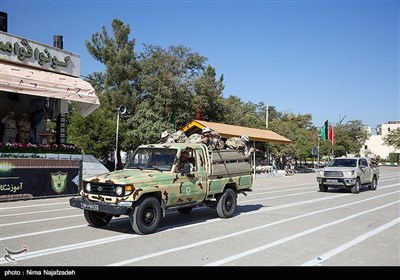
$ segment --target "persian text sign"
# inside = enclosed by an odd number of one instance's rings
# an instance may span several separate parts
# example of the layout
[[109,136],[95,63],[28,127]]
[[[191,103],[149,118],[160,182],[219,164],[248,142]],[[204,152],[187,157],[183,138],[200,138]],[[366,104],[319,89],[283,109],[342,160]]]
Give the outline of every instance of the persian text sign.
[[36,197],[43,197],[73,194],[78,194],[81,180],[81,160],[40,159],[36,159],[0,158],[0,201],[8,200],[21,199]]
[[71,75],[77,77],[80,75],[80,56],[76,54],[69,52],[47,45],[9,34],[4,32],[0,32],[0,59],[41,69],[59,73]]

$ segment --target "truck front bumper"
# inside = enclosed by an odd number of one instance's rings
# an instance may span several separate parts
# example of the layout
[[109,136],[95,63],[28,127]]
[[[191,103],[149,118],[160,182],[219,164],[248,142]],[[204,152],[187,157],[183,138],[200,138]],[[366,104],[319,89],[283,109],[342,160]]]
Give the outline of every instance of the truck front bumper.
[[77,197],[75,198],[71,198],[69,201],[71,206],[74,207],[87,210],[101,212],[114,215],[128,215],[130,211],[132,204],[127,202],[123,203],[123,202],[117,205],[109,204],[106,203],[89,201],[81,197]]
[[329,178],[317,177],[317,182],[320,184],[328,186],[345,187],[350,187],[355,185],[357,179],[355,178]]

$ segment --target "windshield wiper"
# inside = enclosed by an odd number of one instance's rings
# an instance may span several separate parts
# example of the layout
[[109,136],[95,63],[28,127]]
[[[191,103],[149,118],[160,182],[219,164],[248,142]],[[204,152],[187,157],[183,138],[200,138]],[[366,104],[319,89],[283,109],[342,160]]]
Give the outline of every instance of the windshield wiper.
[[149,168],[155,169],[161,172],[163,172],[163,170],[155,166],[150,166]]
[[127,169],[140,169],[142,172],[143,170],[141,167],[137,166],[129,166],[131,167],[127,167]]

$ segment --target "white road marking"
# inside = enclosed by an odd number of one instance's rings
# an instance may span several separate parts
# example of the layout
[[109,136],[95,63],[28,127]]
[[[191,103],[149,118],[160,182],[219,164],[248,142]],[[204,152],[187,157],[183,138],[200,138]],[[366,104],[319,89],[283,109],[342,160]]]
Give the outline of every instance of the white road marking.
[[43,222],[51,220],[55,220],[69,218],[77,217],[81,217],[84,215],[80,214],[76,214],[76,215],[63,216],[59,217],[49,218],[34,220],[32,220],[17,222],[5,224],[0,224],[0,227],[10,226],[22,224],[32,223],[39,222]]
[[400,223],[400,218],[397,218],[392,221],[366,233],[340,246],[328,252],[321,255],[316,259],[311,260],[301,265],[304,266],[314,266],[318,265],[322,262],[338,254],[359,243],[395,225],[399,223]]
[[17,209],[33,207],[50,206],[62,204],[69,204],[69,202],[59,202],[55,203],[40,204],[28,205],[15,206],[9,207],[0,207],[0,211],[15,209]]
[[19,238],[31,236],[37,235],[50,233],[60,231],[72,229],[83,227],[87,227],[88,225],[89,224],[85,224],[83,225],[79,225],[67,227],[41,231],[33,232],[24,234],[16,235],[5,237],[0,238],[0,241],[2,241]]
[[[50,248],[42,250],[34,251],[26,253],[24,256],[18,257],[18,261],[31,258],[44,256],[47,255],[79,249],[96,246],[118,241],[129,239],[142,237],[142,235],[125,234],[117,235],[105,238],[97,239],[85,242],[78,243],[66,245],[63,246]],[[199,224],[192,224],[181,227],[171,228],[164,229],[166,228],[161,228],[158,230],[173,231],[193,227]],[[217,219],[213,220],[210,220],[201,224],[207,223],[211,223],[221,221]],[[0,264],[8,263],[4,258],[0,258]]]
[[64,208],[49,210],[36,211],[30,212],[26,212],[10,214],[0,215],[0,218],[7,217],[16,216],[25,215],[36,214],[52,212],[60,211],[71,210],[75,210],[74,208],[70,207],[68,208]]
[[[354,202],[317,211],[305,214],[266,224],[256,227],[240,231],[230,234],[218,237],[205,240],[195,243],[186,245],[179,247],[166,250],[155,253],[150,254],[119,262],[108,265],[111,266],[119,266],[128,264],[150,258],[160,256],[165,254],[203,245],[209,243],[228,238],[247,233],[253,231],[266,228],[275,225],[282,223],[309,216],[323,212],[334,210],[340,208],[345,207],[367,201],[378,197],[374,197]],[[400,191],[397,191],[379,196],[386,196],[395,193],[399,193]],[[266,211],[259,210],[257,213],[264,212]],[[254,212],[247,214],[254,214]],[[394,202],[393,204],[398,202]],[[265,209],[267,210],[271,208]]]
[[227,263],[259,252],[267,249],[287,242],[306,235],[328,227],[334,225],[344,222],[364,214],[374,211],[396,204],[400,202],[400,200],[394,202],[383,205],[355,214],[349,216],[338,220],[334,221],[312,228],[284,238],[247,251],[225,258],[205,265],[206,266],[219,266]]
[[[25,255],[18,258],[18,260],[28,259],[36,257],[53,254],[84,248],[101,245],[105,242],[103,237],[103,239],[99,239],[81,243],[68,245],[57,247],[36,251],[29,252]],[[299,202],[292,203],[268,208],[242,214],[240,215],[249,215],[262,213],[264,212],[287,208],[294,206],[302,205],[326,200],[333,199],[337,199],[337,196],[331,196]],[[223,219],[214,219],[199,223],[187,225],[179,227],[171,228],[159,228],[158,231],[169,231],[185,229],[191,227],[216,222],[227,221]],[[370,200],[389,195],[394,193],[398,193],[399,191],[388,193],[377,196],[339,206],[321,210],[313,213],[323,212],[329,210],[348,206],[349,205],[355,204]],[[124,234],[110,237],[106,239],[108,243],[121,240],[140,237],[140,235],[128,235]],[[383,187],[381,189],[399,185],[400,184],[396,184]],[[0,264],[6,263],[5,259],[0,259]],[[311,213],[299,216],[299,217],[311,215]],[[296,219],[297,217],[293,217],[289,219]]]

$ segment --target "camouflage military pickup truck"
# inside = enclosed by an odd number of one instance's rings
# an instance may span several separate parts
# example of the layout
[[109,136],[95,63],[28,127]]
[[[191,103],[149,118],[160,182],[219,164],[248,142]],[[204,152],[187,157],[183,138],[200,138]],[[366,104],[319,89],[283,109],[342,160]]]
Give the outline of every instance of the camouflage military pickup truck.
[[[115,171],[104,174],[83,179],[79,197],[70,198],[70,206],[83,209],[85,219],[91,226],[100,227],[107,225],[113,217],[128,215],[133,229],[137,234],[146,234],[153,233],[160,224],[161,218],[165,216],[167,209],[176,209],[179,213],[188,214],[195,206],[202,205],[215,209],[221,218],[231,218],[236,212],[238,192],[246,195],[246,191],[251,191],[253,180],[249,159],[244,157],[242,150],[218,150],[210,151],[205,144],[187,143],[170,143],[168,144],[152,144],[139,146],[123,170]],[[188,159],[184,164],[180,154],[188,152]]]
[[319,190],[322,192],[327,192],[329,187],[333,187],[346,189],[350,189],[352,193],[359,193],[361,186],[368,185],[370,190],[376,190],[379,176],[379,171],[378,166],[373,166],[368,162],[367,158],[361,157],[340,157],[334,158],[331,163],[320,171],[316,181],[319,183]]

